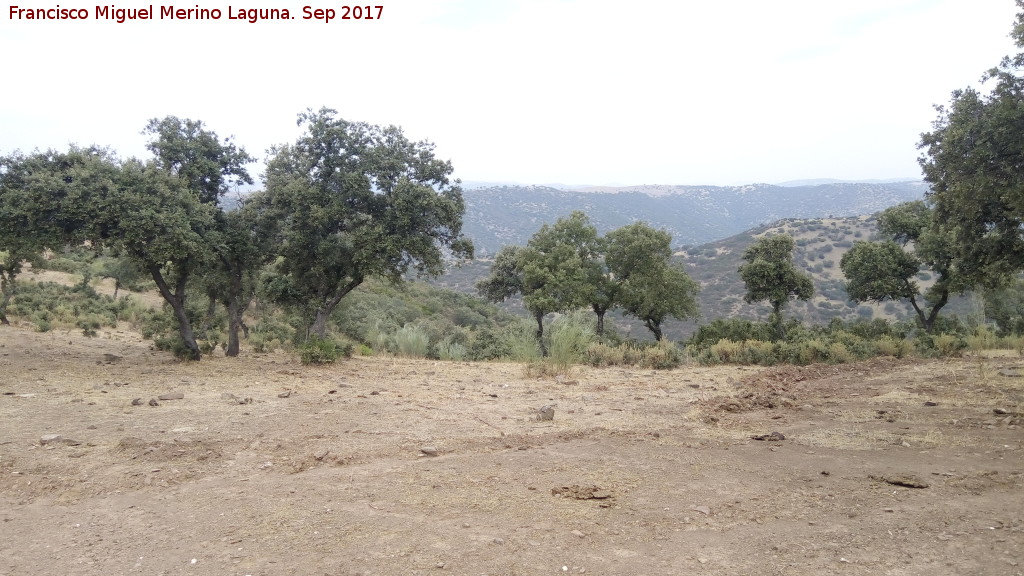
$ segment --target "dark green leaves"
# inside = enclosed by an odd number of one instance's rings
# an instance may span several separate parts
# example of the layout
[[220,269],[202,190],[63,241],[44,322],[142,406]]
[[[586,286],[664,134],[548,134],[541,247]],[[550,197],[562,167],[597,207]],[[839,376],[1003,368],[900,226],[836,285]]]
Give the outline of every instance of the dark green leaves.
[[783,306],[792,296],[801,300],[809,300],[813,295],[814,290],[811,278],[796,269],[791,258],[795,242],[790,235],[776,235],[763,238],[749,247],[744,254],[743,259],[746,263],[740,266],[739,273],[747,288],[744,300],[749,303],[761,301],[767,301],[771,304],[776,315],[780,313]]
[[870,301],[899,300],[912,297],[918,293],[918,286],[913,279],[917,273],[920,263],[915,257],[893,241],[884,242],[857,242],[841,259],[840,266],[847,279],[847,292],[852,300],[860,302]]
[[298,121],[307,131],[293,144],[274,148],[267,170],[266,182],[269,204],[282,226],[276,271],[287,279],[276,283],[289,289],[277,291],[305,310],[321,337],[325,318],[344,296],[370,276],[383,276],[397,281],[410,271],[431,275],[441,274],[447,254],[461,258],[472,257],[472,245],[461,233],[464,206],[460,188],[450,182],[451,164],[434,158],[431,143],[408,141],[397,127],[382,127],[338,119],[330,108],[301,114]]

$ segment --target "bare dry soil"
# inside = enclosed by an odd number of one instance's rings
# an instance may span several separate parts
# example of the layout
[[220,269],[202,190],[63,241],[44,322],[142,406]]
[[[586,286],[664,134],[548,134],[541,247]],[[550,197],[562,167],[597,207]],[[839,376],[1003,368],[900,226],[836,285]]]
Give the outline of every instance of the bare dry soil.
[[284,353],[177,362],[128,331],[113,331],[92,339],[65,332],[36,333],[21,327],[0,327],[0,574],[428,575],[657,574],[1024,575],[1024,360],[1014,357],[933,361],[884,359],[850,365],[770,368],[686,367],[670,371],[581,368],[561,379],[528,377],[520,365],[357,357],[330,367],[305,367]]

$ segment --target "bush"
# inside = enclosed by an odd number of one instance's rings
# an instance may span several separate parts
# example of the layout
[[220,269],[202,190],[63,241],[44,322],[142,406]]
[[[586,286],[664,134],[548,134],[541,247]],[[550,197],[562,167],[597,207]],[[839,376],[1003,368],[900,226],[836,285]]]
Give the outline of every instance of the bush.
[[183,360],[191,360],[191,352],[179,335],[176,333],[174,334],[165,334],[157,336],[154,340],[154,345],[158,350],[171,352],[177,358]]
[[765,323],[755,323],[748,320],[735,318],[717,319],[706,325],[699,328],[692,338],[688,341],[688,345],[692,346],[697,349],[705,349],[725,339],[735,342],[742,342],[746,340],[758,340],[767,341],[772,339],[774,335],[774,328]]
[[510,356],[512,351],[511,344],[509,341],[501,337],[497,331],[491,328],[485,328],[475,332],[469,349],[470,359],[478,361],[494,360],[500,358],[506,358]]
[[915,346],[921,355],[927,357],[941,357],[958,355],[960,351],[967,347],[966,339],[959,335],[950,333],[928,334],[923,333],[918,335],[915,341]]
[[547,360],[566,371],[574,364],[582,362],[584,353],[593,341],[595,337],[590,320],[590,315],[585,313],[566,314],[553,322],[549,334],[549,356]]
[[891,356],[898,358],[902,358],[910,352],[912,344],[903,338],[898,339],[888,335],[882,335],[875,343],[877,355]]
[[406,325],[395,333],[394,338],[398,353],[401,356],[411,358],[422,358],[426,357],[429,345],[429,337],[421,327],[417,326]]
[[625,350],[621,347],[614,347],[600,343],[591,343],[583,354],[585,363],[595,367],[601,367],[616,366],[625,364],[626,355]]
[[673,343],[663,340],[655,346],[649,347],[644,349],[640,362],[640,366],[658,370],[664,370],[676,368],[683,362],[683,355],[678,347]]
[[312,336],[299,348],[300,358],[301,362],[306,365],[315,364],[327,364],[335,362],[340,357],[350,358],[353,347],[351,343],[344,343],[340,344],[334,340],[329,338],[321,338],[316,336]]

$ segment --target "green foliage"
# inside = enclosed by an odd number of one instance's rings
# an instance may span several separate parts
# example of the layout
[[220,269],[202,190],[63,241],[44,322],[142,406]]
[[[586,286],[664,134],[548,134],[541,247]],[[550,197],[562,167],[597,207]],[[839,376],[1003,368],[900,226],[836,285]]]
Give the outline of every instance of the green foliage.
[[920,238],[922,233],[932,225],[932,209],[923,201],[914,201],[900,204],[885,210],[878,215],[878,229],[882,236],[888,238],[904,246],[911,242],[917,242]]
[[489,276],[477,284],[478,293],[492,301],[499,302],[522,293],[524,305],[534,316],[537,323],[536,335],[543,349],[543,316],[552,312],[563,312],[589,306],[598,317],[596,332],[599,339],[604,337],[604,315],[609,310],[621,306],[625,312],[643,321],[658,340],[662,339],[661,325],[666,317],[687,318],[697,315],[696,294],[699,286],[691,280],[682,265],[671,265],[670,235],[642,223],[636,223],[613,231],[601,239],[585,214],[577,211],[550,226],[544,225],[530,240],[526,247],[505,247],[498,253]]
[[470,346],[469,353],[470,359],[478,361],[483,361],[494,360],[511,357],[513,354],[512,339],[504,337],[500,330],[493,328],[485,328],[476,332]]
[[[687,350],[700,362],[712,364],[723,363],[771,365],[780,364],[843,363],[866,359],[879,355],[903,358],[915,350],[925,356],[955,355],[963,346],[963,336],[952,332],[944,332],[937,337],[921,332],[912,339],[906,337],[913,329],[904,324],[893,324],[881,319],[846,322],[836,319],[827,326],[804,327],[792,323],[787,329],[785,339],[772,342],[751,336],[772,332],[771,324],[738,322],[723,323],[694,337],[687,345]],[[732,338],[723,337],[716,341],[711,340],[714,336],[727,333],[732,334]],[[951,322],[942,329],[955,329]]]
[[[983,286],[989,289],[1000,286],[1024,267],[1024,237],[1020,234],[1024,221],[1024,177],[1019,160],[1024,149],[1024,79],[1020,72],[1024,64],[1024,51],[1004,58],[997,67],[986,72],[982,80],[988,84],[987,94],[971,88],[953,91],[949,106],[937,106],[938,115],[931,132],[922,135],[919,147],[924,151],[919,160],[926,180],[931,186],[931,199],[936,205],[935,219],[939,227],[948,233],[948,247],[958,258],[957,274],[965,284]],[[1017,1],[1019,11],[1011,33],[1018,48],[1024,48],[1024,3]]]
[[770,340],[775,332],[769,325],[762,323],[757,323],[741,318],[718,318],[708,324],[700,327],[688,342],[688,345],[698,348],[705,348],[722,340],[728,340],[734,342],[742,342],[748,340]]
[[[932,331],[940,310],[948,303],[951,292],[962,291],[968,287],[965,278],[960,272],[964,265],[954,253],[952,236],[935,225],[933,211],[926,203],[918,201],[901,204],[883,211],[878,217],[881,234],[890,239],[882,242],[857,242],[852,249],[843,256],[840,265],[848,281],[847,290],[851,299],[858,302],[907,299],[913,307],[922,326],[927,330]],[[932,274],[918,272],[922,268],[931,269],[937,276],[933,285],[922,294],[914,276],[930,281]],[[909,252],[903,247],[912,242],[914,251]],[[921,307],[922,303],[931,307],[927,312]]]
[[347,358],[351,357],[353,347],[351,343],[339,343],[333,339],[329,338],[323,338],[313,335],[308,338],[306,342],[301,345],[299,349],[300,359],[303,364],[308,365],[317,365],[334,363],[338,359],[343,357]]
[[196,359],[192,351],[183,341],[178,335],[167,334],[157,336],[154,340],[154,345],[156,349],[163,351],[171,352],[175,358],[181,360],[192,361]]
[[437,354],[440,360],[460,361],[468,358],[469,352],[464,344],[446,339],[437,345]]
[[912,297],[918,293],[918,284],[912,279],[917,273],[920,262],[913,256],[893,241],[879,242],[859,242],[841,258],[840,266],[848,281],[846,289],[851,299],[858,302],[871,301],[881,302],[887,299],[896,300]]
[[369,277],[382,276],[397,281],[410,270],[434,276],[442,272],[445,250],[457,257],[472,257],[472,244],[460,233],[464,208],[460,187],[450,181],[451,163],[434,158],[432,143],[408,141],[398,127],[382,127],[338,119],[334,110],[324,108],[317,112],[309,111],[298,117],[306,132],[293,144],[273,148],[266,175],[267,198],[283,227],[277,268],[279,289],[274,291],[278,301],[302,312],[312,332],[324,336],[328,317],[340,301]]
[[794,240],[791,236],[783,234],[764,237],[748,247],[743,256],[744,263],[738,271],[747,289],[744,299],[748,303],[768,301],[772,308],[777,323],[781,331],[781,309],[793,297],[803,300],[808,300],[813,296],[814,290],[811,278],[807,275],[797,271],[793,263]]
[[146,146],[153,154],[155,167],[166,173],[175,175],[204,204],[215,204],[232,187],[242,184],[252,184],[253,180],[243,166],[256,160],[234,145],[229,137],[222,140],[213,132],[206,129],[202,121],[167,116],[162,119],[152,118],[142,133],[152,137]]
[[12,317],[32,322],[41,331],[48,331],[55,328],[80,328],[86,336],[96,336],[100,328],[107,327],[116,327],[121,320],[142,327],[154,313],[129,296],[115,300],[109,296],[101,295],[90,289],[84,289],[79,285],[71,287],[49,282],[19,282],[17,296],[12,300],[8,310]]
[[397,348],[397,352],[400,356],[410,358],[426,358],[429,346],[429,337],[421,327],[413,325],[405,325],[394,334],[394,340]]
[[995,322],[999,336],[1016,335],[1024,335],[1024,279],[1018,278],[1000,288],[987,290],[984,295],[984,313],[986,317],[991,319]]
[[700,286],[688,276],[682,264],[670,265],[666,264],[633,276],[625,282],[623,304],[626,311],[644,322],[645,326],[654,334],[656,340],[662,340],[661,326],[665,319],[670,316],[678,319],[695,318],[698,314],[696,297]]
[[545,360],[553,365],[555,371],[565,373],[575,364],[582,363],[584,353],[595,337],[592,326],[586,314],[579,312],[561,316],[552,323],[549,333],[549,355]]
[[659,370],[664,370],[673,369],[681,365],[683,361],[683,353],[675,344],[662,339],[654,345],[643,348],[640,358],[639,364],[641,367]]

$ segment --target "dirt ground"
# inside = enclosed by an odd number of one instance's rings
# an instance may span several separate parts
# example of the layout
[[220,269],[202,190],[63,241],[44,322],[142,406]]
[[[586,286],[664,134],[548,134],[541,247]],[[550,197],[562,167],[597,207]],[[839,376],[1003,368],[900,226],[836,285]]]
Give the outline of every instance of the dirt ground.
[[[425,575],[645,574],[770,575],[1024,575],[1024,359],[1016,357],[938,361],[883,359],[851,365],[772,368],[686,367],[671,371],[581,367],[563,379],[528,377],[520,365],[358,357],[330,367],[306,367],[282,353],[178,363],[129,331],[111,331],[91,340],[66,330],[40,334],[23,327],[0,327],[0,574]],[[538,419],[543,406],[553,408],[553,420]]]

